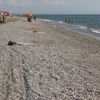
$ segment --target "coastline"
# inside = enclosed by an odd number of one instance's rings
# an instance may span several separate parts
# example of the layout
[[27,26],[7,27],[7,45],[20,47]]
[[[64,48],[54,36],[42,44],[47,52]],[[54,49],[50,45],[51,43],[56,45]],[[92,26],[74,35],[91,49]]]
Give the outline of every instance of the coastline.
[[[68,24],[56,22],[51,20],[45,19],[39,19],[42,21],[48,24],[53,24],[49,26],[53,26],[51,27],[54,28],[60,27],[57,29],[59,29],[67,31],[70,33],[72,33],[74,36],[77,35],[75,36],[79,35],[85,39],[91,39],[89,40],[93,39],[94,41],[98,41],[99,42],[100,41],[100,37],[97,38],[97,35],[95,38],[95,35],[93,36],[89,33],[85,33],[83,30],[83,32],[75,29],[71,27],[74,25],[72,24]],[[94,34],[100,34],[98,33],[92,33]],[[82,27],[86,27],[84,26],[79,26]],[[77,26],[76,24],[75,26]],[[59,30],[59,31],[60,31],[61,30]]]
[[[99,100],[100,96],[100,41],[85,35],[69,30],[67,30],[67,28],[61,26],[61,25],[46,21],[45,21],[38,19],[35,23],[34,21],[29,23],[25,18],[20,18],[19,20],[12,22],[0,25],[0,75],[1,73],[0,80],[0,100],[8,100],[6,99],[20,100],[21,98],[24,100],[30,99],[29,100],[67,100],[65,99],[74,100],[86,100],[90,99],[95,100]],[[8,46],[7,44],[9,40],[16,42],[17,44],[21,44],[22,45],[18,45]],[[33,32],[35,28],[39,31],[37,32]]]
[[78,33],[88,36],[94,38],[98,40],[100,40],[100,30],[94,29],[95,28],[90,28],[86,26],[84,26],[77,24],[71,24],[65,23],[62,21],[57,21],[46,19],[41,19],[44,21],[51,22],[57,24],[58,24],[63,27],[67,29],[68,30]]

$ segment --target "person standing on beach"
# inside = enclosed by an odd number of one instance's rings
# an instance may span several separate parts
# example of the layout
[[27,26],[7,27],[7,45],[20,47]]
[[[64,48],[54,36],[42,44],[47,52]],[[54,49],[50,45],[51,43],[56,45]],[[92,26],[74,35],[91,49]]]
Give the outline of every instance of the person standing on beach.
[[32,13],[27,13],[26,16],[27,16],[27,20],[28,22],[32,22]]
[[33,18],[34,20],[35,21],[36,21],[36,17],[35,14]]
[[0,14],[0,21],[1,23],[5,23],[5,16],[3,12],[1,13]]
[[3,15],[3,23],[5,23],[5,15]]

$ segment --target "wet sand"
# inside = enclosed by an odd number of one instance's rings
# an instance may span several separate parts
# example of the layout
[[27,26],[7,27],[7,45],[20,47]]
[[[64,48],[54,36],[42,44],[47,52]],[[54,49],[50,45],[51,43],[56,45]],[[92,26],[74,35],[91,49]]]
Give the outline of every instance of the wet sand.
[[[36,21],[38,22],[27,22],[26,19],[22,18],[20,19],[15,21],[0,25],[0,100],[99,100],[100,98],[100,41],[81,34],[76,32],[70,31],[59,25],[50,22],[39,20]],[[13,41],[17,43],[17,45],[9,46],[7,44],[9,40]],[[32,32],[37,29],[38,29],[38,32]]]

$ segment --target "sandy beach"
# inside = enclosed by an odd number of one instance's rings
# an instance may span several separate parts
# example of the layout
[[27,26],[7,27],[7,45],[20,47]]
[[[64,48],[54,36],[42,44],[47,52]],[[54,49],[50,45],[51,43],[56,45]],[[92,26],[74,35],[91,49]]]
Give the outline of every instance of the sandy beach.
[[[0,100],[100,100],[100,41],[84,35],[71,31],[68,30],[60,25],[50,22],[39,19],[38,18],[36,22],[29,22],[24,18],[18,18],[14,17],[11,22],[11,18],[9,18],[9,22],[8,23],[8,19],[6,24],[0,24]],[[7,45],[9,40],[16,42],[17,44],[11,46]],[[34,32],[37,28],[38,32]]]

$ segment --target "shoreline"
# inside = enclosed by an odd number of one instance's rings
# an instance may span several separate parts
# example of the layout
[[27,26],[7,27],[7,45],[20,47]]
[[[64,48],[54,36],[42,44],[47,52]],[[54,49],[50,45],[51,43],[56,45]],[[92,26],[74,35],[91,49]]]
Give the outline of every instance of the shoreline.
[[[65,23],[62,23],[51,21],[52,20],[48,21],[50,20],[40,19],[40,20],[45,22],[49,24],[53,24],[51,25],[56,28],[57,27],[58,27],[65,30],[73,33],[77,35],[78,34],[86,38],[87,39],[88,38],[98,41],[100,41],[100,38],[98,37],[93,36],[90,34],[84,33],[86,32],[81,32],[77,30],[75,30],[69,27],[73,25],[69,24],[65,25]],[[100,34],[98,33],[92,33],[95,34]]]
[[98,40],[100,40],[100,34],[99,30],[98,30],[91,28],[86,27],[88,26],[84,26],[77,24],[71,24],[65,23],[61,21],[57,21],[46,19],[40,19],[44,21],[50,22],[61,25],[62,27],[66,28],[66,29],[77,33],[77,32],[84,35],[94,38]]
[[[73,100],[88,100],[90,99],[95,100],[99,100],[100,96],[100,41],[95,39],[88,36],[83,35],[79,33],[68,30],[64,27],[63,27],[58,24],[53,23],[37,19],[37,21],[35,22],[27,22],[27,19],[22,18],[17,21],[0,25],[0,81],[0,100],[21,100],[19,99],[26,100],[68,100],[66,99]],[[16,42],[15,45],[10,45],[12,46],[7,45],[8,41],[11,41]],[[35,33],[34,31],[35,29],[39,30]]]

